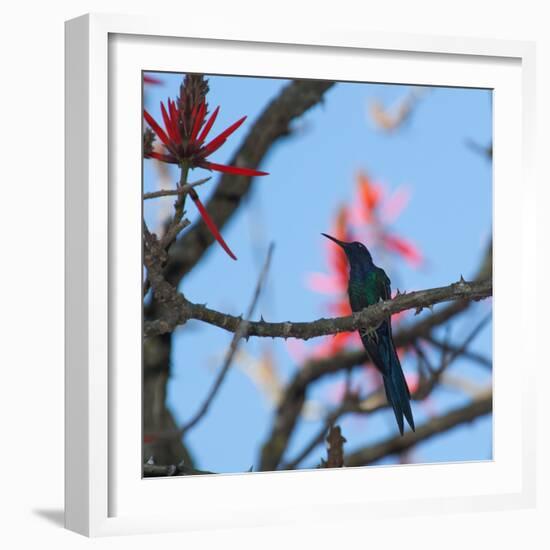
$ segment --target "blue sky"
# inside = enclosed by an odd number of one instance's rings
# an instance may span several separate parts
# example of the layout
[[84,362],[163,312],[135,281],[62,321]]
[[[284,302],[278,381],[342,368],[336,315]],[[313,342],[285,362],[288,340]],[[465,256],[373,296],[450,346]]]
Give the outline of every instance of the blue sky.
[[[356,171],[362,169],[391,192],[403,185],[410,190],[411,200],[391,229],[417,244],[427,261],[420,269],[413,269],[401,260],[383,266],[390,275],[395,289],[414,290],[449,284],[462,276],[473,277],[491,232],[492,216],[492,176],[490,163],[466,145],[469,139],[486,146],[492,138],[491,92],[486,90],[439,88],[426,89],[410,118],[397,133],[385,134],[374,126],[368,114],[368,102],[374,99],[390,106],[411,91],[409,86],[356,83],[340,83],[326,93],[325,100],[294,123],[294,135],[277,143],[259,168],[271,174],[255,180],[253,191],[222,233],[239,260],[234,262],[215,244],[180,285],[187,298],[236,315],[246,310],[270,241],[276,244],[269,277],[256,312],[268,320],[312,320],[327,313],[328,297],[312,291],[306,284],[307,273],[328,271],[322,232],[329,232],[337,207],[354,199]],[[245,372],[235,364],[206,418],[188,436],[187,443],[200,468],[221,472],[244,471],[257,464],[259,450],[271,426],[274,409]],[[204,399],[232,335],[198,322],[190,322],[176,332],[168,404],[181,423],[190,417]],[[259,114],[288,81],[276,79],[211,76],[208,100],[211,108],[222,105],[212,136],[246,114],[246,122],[210,160],[226,164]],[[433,438],[414,449],[413,461],[419,462],[491,459],[492,420],[490,416]],[[386,410],[365,420],[350,417],[341,422],[349,451],[395,434],[394,414]],[[283,342],[251,339],[240,348],[248,357],[257,358],[269,347],[280,375],[285,381],[297,369]],[[182,75],[156,74],[164,84],[146,87],[145,105],[155,118],[160,119],[159,101],[177,95]],[[460,342],[490,307],[490,301],[473,305],[472,312],[453,323],[452,333]],[[490,383],[490,371],[460,359],[448,371],[479,384]],[[431,396],[435,410],[441,412],[466,402],[468,398],[455,389],[440,389]],[[288,458],[292,457],[321,425],[314,421],[302,421],[290,444]],[[155,227],[163,208],[170,208],[171,198],[146,202],[145,214],[150,227]],[[472,349],[492,357],[491,322],[474,342]],[[158,189],[159,177],[152,160],[145,160],[144,191]],[[338,377],[332,377],[317,386],[310,397],[324,403]],[[197,189],[205,204],[217,180],[215,172],[213,180]],[[325,453],[320,446],[303,466],[314,466]],[[427,419],[426,411],[416,403],[413,408],[418,425]],[[174,185],[178,174],[174,171],[160,186]],[[190,204],[187,215],[193,222],[199,215]],[[189,177],[193,182],[206,174],[196,169]],[[414,371],[415,361],[404,360],[404,369]]]

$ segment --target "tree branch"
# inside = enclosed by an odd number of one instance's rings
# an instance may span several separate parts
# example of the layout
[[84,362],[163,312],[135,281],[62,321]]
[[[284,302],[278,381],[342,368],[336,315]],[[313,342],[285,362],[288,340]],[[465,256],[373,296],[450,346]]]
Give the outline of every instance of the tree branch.
[[[438,303],[456,300],[479,300],[492,296],[492,281],[467,282],[462,279],[448,286],[402,294],[394,298],[366,308],[361,312],[345,317],[318,320],[309,322],[286,322],[272,323],[261,321],[247,323],[245,338],[252,336],[309,339],[315,337],[345,332],[351,332],[361,328],[374,328],[390,315],[409,309],[415,309],[417,313]],[[180,324],[190,319],[200,320],[231,332],[235,332],[241,324],[241,317],[225,314],[208,308],[202,305],[180,300],[179,314],[172,315],[172,322],[160,320],[145,323],[144,329],[145,337],[153,336],[173,329],[172,323],[176,321]]]
[[145,193],[143,195],[143,200],[147,200],[162,197],[171,196],[175,196],[180,195],[184,193],[188,193],[190,190],[207,182],[212,178],[210,177],[206,177],[191,183],[185,184],[177,189],[166,189],[153,192]]
[[[466,358],[471,360],[488,369],[492,369],[493,363],[491,358],[476,352],[469,350],[462,351],[462,356]],[[449,343],[443,342],[431,335],[424,337],[427,342],[440,349],[444,352],[450,352],[452,353],[456,351],[460,348],[455,345]]]
[[492,389],[488,388],[466,406],[453,410],[441,416],[436,417],[424,424],[417,427],[415,432],[407,432],[402,436],[398,436],[354,452],[348,455],[345,460],[345,466],[363,466],[371,464],[387,456],[403,452],[435,435],[439,434],[459,425],[470,422],[492,411]]

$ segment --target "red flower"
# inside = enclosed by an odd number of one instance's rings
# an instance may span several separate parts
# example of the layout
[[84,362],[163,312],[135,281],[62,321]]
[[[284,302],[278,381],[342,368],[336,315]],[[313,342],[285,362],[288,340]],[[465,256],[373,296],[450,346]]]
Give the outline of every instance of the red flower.
[[197,207],[205,223],[212,234],[226,252],[233,260],[237,260],[236,256],[235,256],[226,243],[220,233],[217,227],[204,206],[200,200],[195,190],[191,188],[189,195],[192,199]]
[[[206,144],[206,139],[219,113],[218,106],[207,120],[207,110],[206,95],[209,90],[208,82],[203,75],[186,75],[180,87],[179,97],[174,101],[169,98],[166,107],[162,101],[160,105],[164,128],[144,109],[144,118],[162,143],[160,151],[152,149],[152,139],[144,139],[144,157],[154,158],[160,161],[180,165],[184,184],[188,169],[199,167],[227,173],[249,176],[267,175],[267,173],[247,168],[223,165],[207,161],[208,157],[223,145],[229,136],[238,129],[246,117],[240,119]],[[213,236],[232,259],[237,259],[222,237],[214,221],[200,200],[195,190],[191,189],[188,194],[195,204],[204,222]],[[144,81],[151,82],[151,77],[144,76]]]
[[187,75],[180,89],[180,96],[174,101],[169,98],[166,107],[162,101],[160,104],[164,128],[144,109],[144,115],[145,119],[161,141],[166,149],[166,153],[150,152],[148,156],[164,162],[180,165],[186,163],[191,168],[199,167],[237,175],[254,176],[264,176],[266,172],[242,167],[230,166],[212,162],[206,159],[221,147],[228,138],[232,134],[242,125],[247,116],[241,118],[207,143],[207,137],[218,115],[220,109],[219,105],[207,119],[208,107],[205,98],[208,86],[203,77],[195,75]]
[[148,75],[144,75],[143,78],[143,84],[159,85],[163,83],[162,80],[159,79]]

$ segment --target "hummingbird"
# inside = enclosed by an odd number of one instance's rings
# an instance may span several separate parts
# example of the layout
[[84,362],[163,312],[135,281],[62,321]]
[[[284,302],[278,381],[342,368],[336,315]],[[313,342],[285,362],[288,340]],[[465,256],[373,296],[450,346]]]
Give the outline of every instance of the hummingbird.
[[[391,315],[375,329],[360,329],[359,334],[364,347],[374,365],[382,375],[387,400],[393,409],[401,435],[404,433],[404,416],[413,431],[415,427],[410,404],[410,392],[393,342],[391,322]],[[391,282],[383,269],[375,265],[367,247],[362,242],[347,242],[341,241],[323,232],[322,235],[339,245],[345,252],[349,266],[348,296],[352,312],[358,312],[383,300],[391,299]]]

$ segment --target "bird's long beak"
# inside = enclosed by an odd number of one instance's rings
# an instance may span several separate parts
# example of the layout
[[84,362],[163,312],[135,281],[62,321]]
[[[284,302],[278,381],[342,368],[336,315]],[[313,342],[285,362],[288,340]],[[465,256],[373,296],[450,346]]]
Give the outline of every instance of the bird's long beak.
[[344,242],[337,239],[336,238],[324,233],[321,233],[322,235],[331,240],[343,248],[347,248],[346,247],[349,243]]

